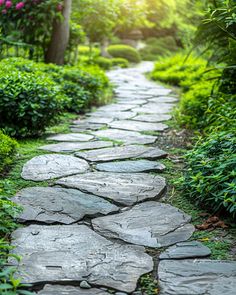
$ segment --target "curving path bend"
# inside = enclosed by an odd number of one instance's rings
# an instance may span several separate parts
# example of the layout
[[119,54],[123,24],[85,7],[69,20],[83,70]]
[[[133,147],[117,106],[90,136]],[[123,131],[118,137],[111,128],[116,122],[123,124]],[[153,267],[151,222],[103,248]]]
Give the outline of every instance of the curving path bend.
[[[24,211],[18,220],[26,226],[15,231],[12,235],[13,252],[23,257],[18,268],[18,274],[24,282],[33,284],[36,291],[41,295],[65,294],[70,295],[143,294],[137,287],[138,281],[142,275],[152,272],[159,281],[160,295],[222,294],[233,295],[236,288],[236,263],[224,261],[213,261],[204,258],[210,255],[210,250],[198,242],[188,241],[194,231],[190,216],[170,205],[160,201],[166,190],[166,181],[160,174],[165,168],[160,159],[165,158],[167,153],[153,145],[158,139],[157,132],[162,132],[169,127],[164,123],[171,118],[170,113],[177,99],[171,92],[171,90],[150,81],[143,74],[152,69],[152,63],[143,63],[136,67],[127,69],[118,69],[108,73],[110,79],[116,86],[116,95],[114,103],[99,108],[82,119],[73,123],[70,134],[59,134],[48,138],[49,144],[40,148],[49,152],[48,154],[33,158],[23,166],[22,178],[35,181],[52,180],[52,187],[30,187],[18,192],[14,200],[24,207]],[[159,248],[166,249],[158,258],[156,254]]]

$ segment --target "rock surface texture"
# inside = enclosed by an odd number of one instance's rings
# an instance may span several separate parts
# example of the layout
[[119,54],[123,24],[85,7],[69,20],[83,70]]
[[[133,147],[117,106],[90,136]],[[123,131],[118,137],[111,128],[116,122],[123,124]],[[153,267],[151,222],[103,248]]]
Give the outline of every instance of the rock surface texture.
[[129,243],[151,247],[158,248],[171,245],[181,241],[184,241],[191,237],[191,236],[194,231],[194,227],[190,224],[191,217],[185,214],[179,210],[169,205],[156,202],[145,202],[135,206],[131,209],[122,213],[110,216],[98,218],[92,220],[93,228],[101,234],[109,238],[117,238]]
[[48,224],[58,223],[65,224],[71,224],[82,219],[86,216],[94,216],[100,214],[106,214],[120,210],[119,208],[103,199],[92,195],[86,194],[78,190],[50,187],[30,187],[20,191],[13,199],[18,204],[25,208],[19,218],[23,222],[40,222]]
[[159,197],[160,198],[166,187],[166,183],[164,178],[159,176],[143,173],[124,173],[96,172],[88,173],[82,175],[77,175],[60,179],[55,183],[64,187],[65,187],[78,189],[82,191],[113,200],[117,203],[124,205],[129,206],[142,201]]
[[52,179],[74,174],[86,172],[89,168],[88,164],[85,160],[79,159],[73,156],[63,155],[48,154],[48,155],[37,156],[26,163],[23,168],[21,176],[26,180],[41,181]]
[[18,274],[22,279],[23,282],[37,283],[48,282],[78,282],[86,279],[89,283],[99,285],[110,287],[127,292],[135,291],[137,279],[143,274],[151,271],[153,266],[152,258],[144,252],[144,248],[137,249],[134,246],[124,245],[112,242],[102,237],[84,225],[50,226],[31,225],[27,227],[16,230],[12,235],[13,240],[14,252],[22,257]]
[[114,160],[131,159],[156,159],[163,158],[167,156],[167,153],[155,147],[149,147],[137,145],[132,145],[130,146],[124,146],[111,148],[101,149],[95,151],[77,152],[75,155],[86,160],[94,162],[105,162]]
[[80,117],[71,123],[71,133],[52,135],[46,139],[53,141],[39,148],[52,153],[38,156],[25,163],[21,174],[24,179],[34,181],[48,181],[48,186],[44,183],[23,189],[12,199],[24,209],[18,220],[24,225],[12,233],[12,253],[23,257],[19,262],[9,257],[9,264],[17,267],[16,276],[22,277],[22,282],[33,284],[33,290],[40,295],[140,295],[148,293],[140,289],[139,280],[142,275],[150,273],[156,275],[153,279],[159,279],[160,295],[196,295],[217,294],[234,295],[236,288],[236,267],[235,262],[210,261],[202,258],[210,255],[210,250],[197,241],[187,241],[194,231],[190,216],[170,205],[163,202],[161,198],[168,191],[165,178],[159,174],[166,168],[161,160],[169,155],[158,147],[158,135],[169,126],[164,122],[171,118],[170,112],[177,100],[170,90],[147,79],[143,73],[152,69],[153,63],[142,63],[133,68],[113,70],[108,73],[109,78],[116,87],[115,103],[98,108],[94,111]]
[[38,293],[36,294],[43,295],[107,295],[111,294],[102,290],[93,288],[88,290],[77,287],[71,286],[53,285],[47,285]]
[[160,262],[158,270],[159,283],[161,290],[160,295],[181,295],[185,294],[192,295],[220,295],[224,294],[231,295],[235,295],[236,285],[236,262],[207,260],[199,260],[196,259],[192,260],[164,260]]

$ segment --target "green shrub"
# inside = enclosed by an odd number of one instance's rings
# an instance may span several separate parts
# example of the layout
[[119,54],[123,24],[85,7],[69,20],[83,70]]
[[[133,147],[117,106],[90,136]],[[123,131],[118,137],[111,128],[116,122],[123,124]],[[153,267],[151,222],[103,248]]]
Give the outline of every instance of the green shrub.
[[80,45],[82,46],[78,46],[78,54],[81,55],[89,56],[92,55],[93,57],[97,57],[100,56],[101,53],[99,48],[94,47],[90,48],[89,46],[82,45],[84,46]]
[[2,66],[0,74],[0,128],[4,128],[5,132],[12,136],[19,137],[34,136],[42,133],[45,129],[47,127],[54,122],[59,113],[64,109],[64,98],[60,91],[60,87],[50,79],[47,75],[40,72],[33,73],[25,72]]
[[141,58],[138,51],[134,48],[130,46],[126,45],[121,45],[110,45],[107,49],[108,53],[113,57],[117,58],[124,58],[131,62],[137,63],[141,61]]
[[207,132],[211,132],[212,130],[216,131],[226,131],[232,129],[233,126],[236,127],[236,107],[235,109],[236,101],[236,95],[227,95],[219,92],[217,95],[211,96],[209,100],[208,101],[208,106],[206,111],[204,115],[203,121],[205,122],[205,131]]
[[198,84],[194,84],[191,89],[182,95],[178,107],[175,112],[176,118],[180,125],[189,128],[204,128],[206,123],[204,117],[206,112],[208,108],[208,102],[211,95],[213,83],[215,83],[211,81],[205,81]]
[[122,68],[127,68],[129,65],[129,61],[127,59],[123,58],[112,58],[111,61],[113,66],[118,66]]
[[[204,59],[190,55],[187,59],[187,55],[184,53],[180,53],[173,56],[161,58],[156,62],[154,70],[151,74],[151,78],[154,80],[159,80],[176,86],[180,86],[183,82],[187,80],[189,81],[189,77],[191,76],[190,84],[194,84],[195,80],[197,81],[198,78],[203,76],[204,72],[206,71],[206,67],[207,63]],[[190,85],[186,85],[186,87]]]
[[223,132],[216,133],[213,133],[199,141],[195,148],[187,154],[186,158],[187,162],[187,168],[182,181],[182,185],[183,193],[193,200],[204,207],[211,208],[214,212],[225,211],[229,214],[234,217],[236,216],[236,140],[235,133]]
[[111,59],[100,56],[101,57],[97,57],[95,60],[95,63],[103,69],[105,70],[109,70],[112,66],[112,62]]
[[6,135],[0,130],[0,173],[11,164],[13,160],[16,153],[17,146],[18,146],[17,142],[13,139]]
[[68,66],[62,67],[51,64],[38,63],[20,58],[9,58],[11,59],[6,59],[1,62],[2,66],[6,66],[12,70],[16,70],[37,75],[45,75],[53,80],[57,85],[64,99],[62,107],[75,112],[83,112],[87,108],[94,104],[98,104],[102,100],[107,88],[109,85],[109,81],[105,74],[98,66],[90,65],[80,65],[72,67]]
[[174,52],[178,50],[178,47],[174,38],[170,36],[166,36],[168,37],[156,38],[150,38],[146,40],[146,46],[139,51],[141,56],[143,60],[150,60],[154,61],[158,59],[161,56],[167,56]]

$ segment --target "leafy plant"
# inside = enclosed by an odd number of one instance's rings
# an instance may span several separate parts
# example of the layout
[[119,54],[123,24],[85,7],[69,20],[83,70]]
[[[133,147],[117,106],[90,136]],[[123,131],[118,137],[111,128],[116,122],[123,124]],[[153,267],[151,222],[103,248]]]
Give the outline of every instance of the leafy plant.
[[6,135],[0,130],[0,143],[1,141],[0,150],[0,173],[10,165],[13,161],[14,157],[16,153],[16,150],[18,146],[17,142],[13,139]]
[[113,66],[118,66],[122,68],[127,68],[129,65],[129,61],[127,59],[123,58],[112,58],[111,61]]
[[207,137],[200,140],[192,151],[191,151],[186,155],[187,167],[182,180],[182,188],[185,195],[204,207],[210,208],[215,212],[226,212],[233,217],[236,217],[236,140],[235,133],[223,132],[219,132],[215,133],[212,133]]
[[154,295],[158,294],[158,285],[157,280],[156,280],[151,276],[153,275],[148,274],[143,276],[142,276],[140,280],[141,289],[146,293],[144,294],[150,295]]
[[111,59],[100,56],[96,58],[95,61],[96,64],[105,70],[109,70],[112,66],[112,62]]
[[19,137],[34,136],[42,133],[45,129],[47,127],[54,122],[58,114],[63,110],[65,97],[60,92],[60,87],[50,79],[47,75],[40,72],[34,73],[22,72],[19,70],[6,67],[2,67],[0,75],[0,128],[4,128],[5,132],[13,136]]
[[131,46],[125,45],[119,44],[121,45],[112,45],[108,46],[107,50],[109,54],[113,57],[125,58],[126,59],[131,62],[137,63],[141,61],[141,58],[137,50]]

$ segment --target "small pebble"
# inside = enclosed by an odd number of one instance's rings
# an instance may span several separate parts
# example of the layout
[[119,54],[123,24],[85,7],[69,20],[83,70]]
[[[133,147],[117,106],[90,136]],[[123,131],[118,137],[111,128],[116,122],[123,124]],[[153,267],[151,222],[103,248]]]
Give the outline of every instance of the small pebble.
[[88,283],[87,281],[83,281],[80,283],[80,287],[83,289],[90,289],[91,287]]

